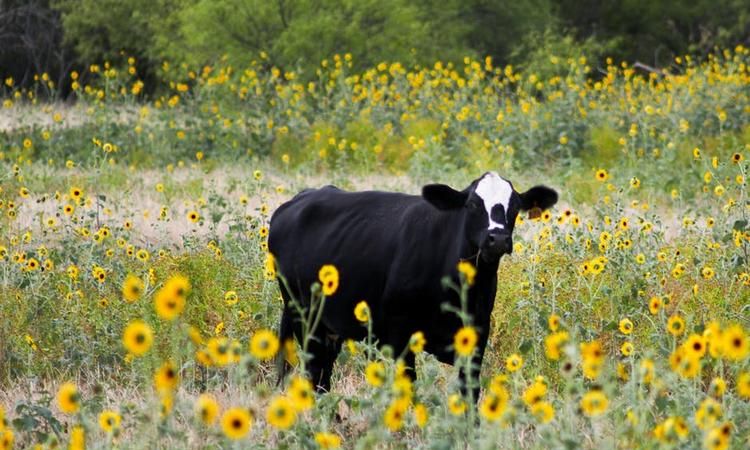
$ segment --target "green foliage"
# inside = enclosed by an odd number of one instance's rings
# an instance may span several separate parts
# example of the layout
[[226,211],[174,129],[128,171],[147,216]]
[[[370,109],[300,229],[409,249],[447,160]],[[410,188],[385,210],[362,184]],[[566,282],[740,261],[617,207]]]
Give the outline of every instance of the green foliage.
[[226,55],[232,63],[241,64],[262,50],[272,55],[272,63],[284,67],[304,67],[310,69],[322,60],[342,51],[344,44],[347,52],[353,55],[360,67],[375,65],[381,61],[428,61],[435,58],[440,51],[461,52],[447,30],[437,33],[432,23],[424,22],[426,10],[404,0],[368,1],[336,0],[314,1],[305,0],[270,2],[251,0],[231,0],[213,1],[203,0],[181,14],[181,34],[184,38],[184,47],[174,48],[169,57],[187,57],[192,64],[210,61],[220,55]]
[[610,55],[618,59],[625,57],[630,60],[637,60],[657,66],[670,66],[673,55],[679,55],[710,52],[716,47],[729,46],[741,41],[747,42],[750,25],[750,12],[748,0],[699,0],[687,2],[679,0],[632,0],[605,2],[594,0],[553,0],[555,11],[564,26],[569,27],[581,38],[593,37],[599,41],[613,43]]

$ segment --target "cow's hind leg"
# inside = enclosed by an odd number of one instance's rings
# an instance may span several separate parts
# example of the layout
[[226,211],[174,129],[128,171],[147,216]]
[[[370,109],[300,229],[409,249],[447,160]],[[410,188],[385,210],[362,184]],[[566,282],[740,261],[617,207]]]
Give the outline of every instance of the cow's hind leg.
[[326,392],[330,391],[331,378],[335,361],[341,349],[341,339],[337,336],[332,335],[325,330],[320,329],[310,341],[308,345],[308,352],[311,357],[308,363],[309,373],[313,384],[318,392]]

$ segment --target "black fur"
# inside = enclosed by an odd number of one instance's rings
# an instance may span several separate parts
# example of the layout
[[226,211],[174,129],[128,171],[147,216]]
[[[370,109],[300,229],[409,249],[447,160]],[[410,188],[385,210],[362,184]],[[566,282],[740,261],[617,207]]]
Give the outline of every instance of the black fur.
[[[454,363],[453,337],[462,324],[454,314],[443,312],[440,304],[447,303],[459,308],[459,298],[454,292],[443,287],[441,279],[448,275],[458,284],[457,262],[469,259],[477,268],[476,280],[468,293],[468,308],[479,335],[478,349],[474,362],[480,368],[489,332],[489,327],[497,286],[497,271],[500,258],[511,251],[513,226],[518,211],[536,207],[550,207],[558,200],[555,191],[545,187],[535,187],[520,195],[514,191],[507,211],[493,209],[493,220],[503,220],[506,229],[501,230],[502,244],[489,244],[488,217],[482,201],[474,192],[477,180],[461,192],[444,185],[426,185],[421,196],[376,191],[346,192],[331,186],[303,191],[288,202],[280,206],[270,221],[269,250],[275,257],[278,269],[287,281],[289,290],[283,284],[281,290],[285,305],[280,326],[281,342],[295,335],[300,340],[302,329],[289,303],[294,298],[304,306],[309,305],[310,286],[317,281],[319,268],[327,263],[336,266],[341,277],[337,292],[326,301],[322,320],[309,349],[312,356],[309,367],[313,383],[321,390],[329,390],[332,368],[344,338],[359,340],[366,336],[366,328],[357,322],[353,314],[354,306],[365,299],[370,307],[373,332],[380,345],[390,345],[398,355],[406,347],[412,332],[423,331],[427,342],[426,349],[444,363]],[[286,372],[282,354],[280,376]],[[413,368],[414,360],[410,354],[406,364]]]

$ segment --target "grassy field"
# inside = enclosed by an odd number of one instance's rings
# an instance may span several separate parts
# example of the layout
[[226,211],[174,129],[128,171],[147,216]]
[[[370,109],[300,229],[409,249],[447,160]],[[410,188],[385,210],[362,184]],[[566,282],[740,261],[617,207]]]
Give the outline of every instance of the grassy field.
[[[247,67],[162,67],[173,81],[164,86],[144,86],[129,67],[93,66],[75,77],[76,102],[64,104],[39,101],[58,89],[42,75],[33,90],[17,90],[12,80],[3,80],[0,136],[0,448],[144,448],[743,448],[750,444],[750,290],[747,172],[750,149],[749,50],[739,47],[700,61],[679,57],[667,73],[637,72],[626,64],[589,65],[587,61],[551,58],[559,72],[542,76],[494,66],[490,60],[409,68],[386,62],[363,73],[351,73],[347,54],[324,61],[313,78],[269,67],[261,55]],[[558,189],[562,201],[548,214],[518,221],[514,252],[501,261],[491,334],[481,377],[483,395],[474,409],[459,395],[457,375],[466,358],[449,367],[418,350],[418,380],[410,383],[392,357],[363,342],[348,342],[335,369],[332,393],[313,395],[301,369],[307,355],[295,348],[298,369],[279,387],[272,358],[282,344],[274,336],[282,305],[265,241],[272,210],[303,188],[334,184],[347,189],[378,189],[417,193],[425,182],[444,182],[461,189],[488,169],[500,172],[520,191],[540,182]]]

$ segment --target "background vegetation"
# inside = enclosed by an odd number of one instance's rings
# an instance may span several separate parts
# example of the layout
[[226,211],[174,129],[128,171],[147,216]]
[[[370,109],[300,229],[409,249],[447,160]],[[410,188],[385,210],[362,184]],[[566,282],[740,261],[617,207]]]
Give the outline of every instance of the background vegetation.
[[[750,56],[745,2],[565,2],[549,0],[490,2],[156,0],[148,1],[1,1],[0,6],[0,441],[0,448],[363,448],[746,448],[750,442],[750,209],[747,186],[750,150]],[[551,212],[518,220],[513,254],[502,259],[477,408],[459,391],[458,372],[467,369],[472,340],[456,340],[456,365],[444,365],[420,351],[418,338],[408,350],[417,354],[417,380],[406,379],[391,349],[383,352],[366,342],[347,342],[335,368],[331,393],[316,396],[305,379],[303,347],[281,347],[297,353],[290,378],[278,386],[273,361],[280,299],[266,239],[273,209],[300,190],[332,183],[347,189],[377,189],[416,193],[425,182],[444,182],[460,189],[487,170],[497,171],[521,190],[541,182],[559,190],[562,200]],[[366,308],[351,313],[367,327]]]
[[673,56],[688,53],[702,57],[715,48],[750,43],[750,3],[746,0],[653,1],[481,0],[460,1],[348,0],[3,0],[0,4],[0,77],[13,76],[21,85],[30,82],[34,74],[47,72],[58,84],[73,65],[80,69],[94,61],[122,62],[132,56],[139,60],[139,75],[147,81],[159,76],[157,69],[164,60],[196,66],[212,64],[224,58],[236,66],[243,66],[262,50],[269,55],[269,64],[303,73],[304,78],[312,78],[319,61],[345,49],[354,56],[357,71],[384,61],[398,61],[406,65],[430,63],[436,59],[457,62],[465,56],[492,56],[496,62],[539,70],[543,60],[533,57],[542,42],[556,42],[558,56],[585,55],[597,66],[604,56],[662,67],[671,65]]

